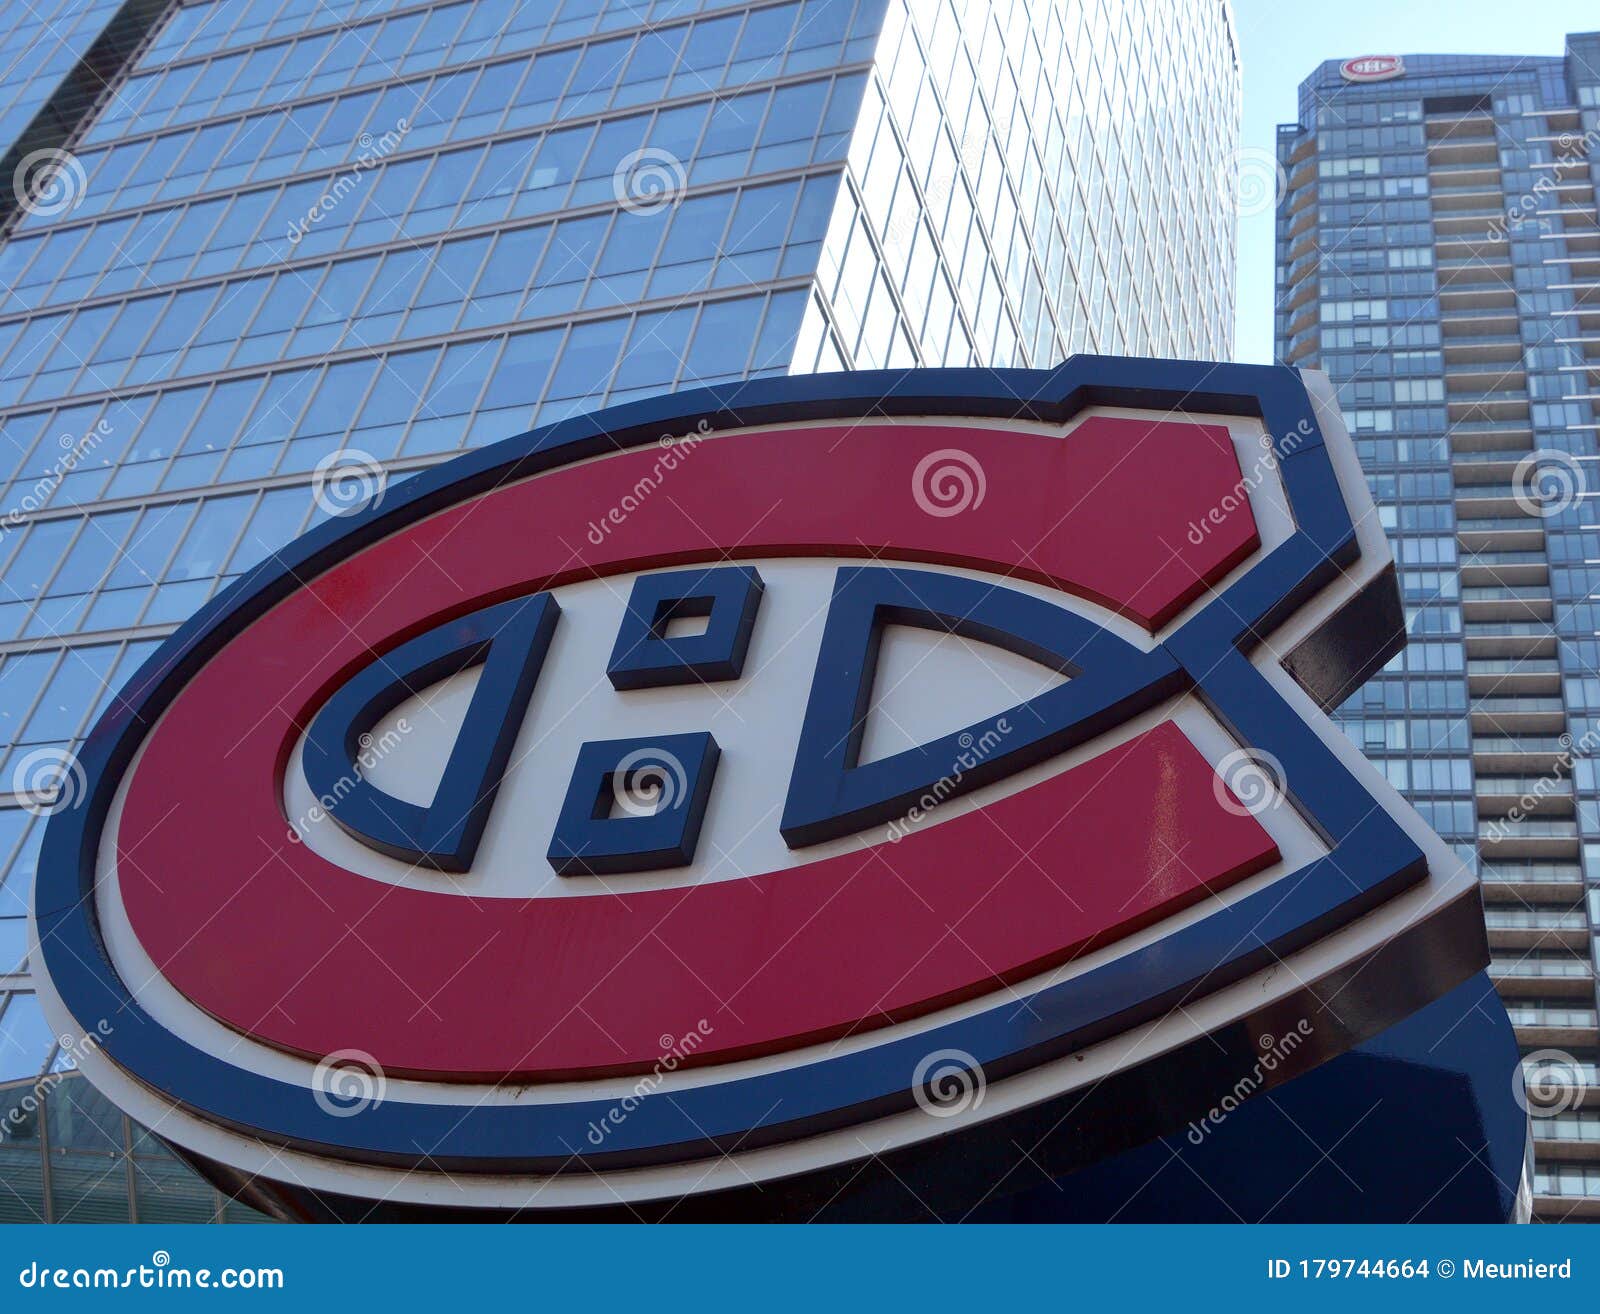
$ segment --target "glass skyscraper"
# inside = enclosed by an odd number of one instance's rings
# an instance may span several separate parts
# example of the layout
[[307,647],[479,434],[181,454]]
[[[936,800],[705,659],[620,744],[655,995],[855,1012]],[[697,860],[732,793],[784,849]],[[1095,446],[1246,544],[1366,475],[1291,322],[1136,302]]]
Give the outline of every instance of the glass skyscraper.
[[1300,86],[1298,123],[1279,127],[1276,347],[1280,361],[1329,371],[1395,548],[1411,638],[1407,650],[1340,710],[1344,728],[1481,874],[1495,978],[1523,1045],[1535,1142],[1537,1218],[1600,1218],[1600,1051],[1593,962],[1600,911],[1600,595],[1600,233],[1596,212],[1600,159],[1600,33],[1569,36],[1563,57],[1401,56],[1326,61]]
[[208,0],[174,3],[0,9],[0,127],[15,155],[47,149],[55,168],[20,187],[0,252],[0,749],[0,1092],[0,1220],[157,1220],[244,1217],[59,1061],[29,984],[24,920],[38,844],[55,789],[69,786],[73,744],[165,634],[262,556],[331,512],[349,487],[371,491],[458,452],[576,412],[676,388],[791,372],[928,364],[1049,365],[1078,350],[1224,358],[1231,345],[1238,78],[1229,12],[1221,0],[1178,7],[1153,0],[778,0],[563,0],[406,3],[402,0]]

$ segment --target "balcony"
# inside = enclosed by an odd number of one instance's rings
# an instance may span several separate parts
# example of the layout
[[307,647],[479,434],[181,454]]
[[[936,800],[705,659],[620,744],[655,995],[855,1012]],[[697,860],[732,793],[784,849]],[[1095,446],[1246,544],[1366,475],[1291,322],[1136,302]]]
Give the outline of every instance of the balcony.
[[1592,1046],[1597,1041],[1596,1031],[1600,1021],[1594,1008],[1584,1008],[1575,1004],[1564,1006],[1552,1001],[1541,1005],[1508,1004],[1507,1011],[1521,1047],[1532,1048]]
[[1554,345],[1575,347],[1587,359],[1600,361],[1600,335],[1589,335],[1585,336],[1558,336],[1554,338]]
[[1472,701],[1469,710],[1474,733],[1491,735],[1560,734],[1566,726],[1566,710],[1562,698],[1540,697],[1491,696]]
[[1462,557],[1459,568],[1460,580],[1463,586],[1543,584],[1547,583],[1549,576],[1547,560],[1542,552],[1495,552],[1489,551]]
[[1484,139],[1495,142],[1494,120],[1492,114],[1486,109],[1461,110],[1452,109],[1427,115],[1425,119],[1425,131],[1431,150],[1435,139],[1464,140]]
[[[1531,1133],[1538,1147],[1538,1158],[1547,1161],[1558,1156],[1563,1160],[1588,1161],[1600,1159],[1600,1118],[1573,1110],[1530,1119]],[[1559,1180],[1559,1169],[1555,1169],[1555,1180]]]
[[1541,1224],[1600,1220],[1600,1166],[1559,1162],[1544,1158],[1536,1166],[1534,1176],[1532,1221]]
[[1506,949],[1492,955],[1488,970],[1500,994],[1506,998],[1529,994],[1541,997],[1557,996],[1593,1000],[1595,979],[1585,956],[1564,952],[1557,948],[1544,948],[1521,954]]
[[1306,255],[1296,260],[1289,266],[1284,279],[1284,287],[1293,287],[1309,274],[1314,276],[1320,268],[1320,251],[1314,249]]
[[1459,309],[1457,313],[1446,315],[1441,319],[1441,333],[1446,340],[1452,337],[1471,337],[1476,338],[1514,334],[1518,331],[1519,318],[1514,306],[1495,310],[1473,309]]
[[1498,141],[1491,135],[1458,138],[1453,135],[1428,141],[1427,154],[1431,175],[1439,166],[1459,164],[1488,165],[1497,173],[1499,169]]
[[1287,325],[1284,335],[1292,341],[1298,335],[1312,328],[1318,324],[1318,316],[1317,305],[1313,302],[1302,312]]
[[1501,362],[1445,363],[1446,394],[1449,401],[1466,400],[1478,397],[1496,397],[1508,393],[1526,394],[1526,373],[1520,360]]
[[1452,452],[1452,472],[1458,495],[1462,495],[1469,486],[1515,485],[1517,481],[1517,469],[1528,453],[1524,450],[1471,452],[1470,453]]
[[1533,694],[1560,695],[1561,679],[1558,661],[1552,658],[1536,658],[1516,659],[1502,658],[1498,659],[1469,659],[1466,664],[1469,692],[1477,697],[1493,694],[1526,695]]
[[1554,199],[1559,210],[1570,203],[1581,209],[1588,208],[1589,197],[1593,194],[1590,182],[1586,176],[1571,176],[1559,174],[1552,174],[1547,177],[1551,186],[1541,189],[1545,197]]
[[1471,748],[1475,771],[1481,774],[1547,775],[1566,770],[1572,754],[1571,745],[1563,742],[1556,736],[1526,735],[1498,735],[1487,733],[1473,736]]
[[1313,366],[1320,344],[1320,333],[1314,331],[1299,334],[1289,340],[1288,346],[1283,355],[1284,360],[1290,364],[1302,366]]
[[1316,160],[1302,155],[1300,160],[1294,162],[1289,166],[1289,174],[1286,186],[1288,191],[1292,191],[1308,184],[1314,184],[1318,176]]
[[1553,606],[1548,588],[1533,585],[1516,587],[1485,585],[1464,587],[1461,591],[1462,615],[1464,620],[1512,621],[1527,620],[1550,620],[1553,616]]
[[1478,816],[1499,818],[1513,816],[1528,818],[1571,817],[1574,813],[1574,797],[1571,780],[1556,776],[1493,776],[1479,774],[1475,782]]
[[[1537,504],[1529,490],[1518,483],[1510,482],[1495,484],[1485,482],[1465,484],[1455,489],[1455,504],[1459,520],[1505,520],[1515,522],[1519,516],[1538,521]],[[1474,525],[1473,529],[1488,528]],[[1512,527],[1523,527],[1513,523]]]
[[1487,206],[1496,206],[1503,198],[1503,194],[1497,171],[1492,179],[1455,185],[1431,186],[1432,206],[1435,214],[1457,210]]
[[1545,267],[1557,270],[1564,268],[1572,279],[1585,281],[1600,278],[1600,252],[1584,249],[1573,249],[1564,254],[1550,254],[1542,262]]
[[1442,314],[1447,318],[1452,315],[1506,308],[1515,313],[1516,293],[1514,288],[1498,278],[1486,278],[1456,285],[1441,286],[1438,294]]
[[1583,385],[1592,391],[1600,386],[1600,360],[1594,360],[1583,363],[1568,365],[1559,367],[1558,373],[1576,376]]
[[[1479,873],[1484,903],[1503,903],[1522,904],[1530,902],[1560,903],[1570,901],[1582,884],[1582,870],[1577,864],[1523,862],[1519,863],[1483,864]],[[1588,978],[1590,974],[1585,962],[1577,960],[1577,972],[1566,975]]]
[[1452,214],[1434,214],[1434,259],[1504,259],[1510,250],[1510,239],[1496,225],[1506,221],[1506,212],[1498,205],[1486,205],[1480,210],[1460,210]]
[[[1574,821],[1534,819],[1479,822],[1478,843],[1484,860],[1498,863],[1517,858],[1576,859],[1579,855],[1579,836]],[[1568,936],[1554,941],[1579,949],[1587,944],[1587,919],[1582,907],[1564,911],[1491,906],[1485,910],[1486,921],[1491,931],[1533,935],[1532,939],[1501,939],[1494,942],[1527,946],[1544,943],[1540,935]]]
[[1299,182],[1291,182],[1286,190],[1286,199],[1284,203],[1285,214],[1295,216],[1304,210],[1309,210],[1314,214],[1318,193],[1314,172]]
[[1450,426],[1449,437],[1453,453],[1518,449],[1529,450],[1532,446],[1532,427],[1527,421],[1490,419],[1455,423]]
[[1481,622],[1464,626],[1464,649],[1468,658],[1507,658],[1524,659],[1553,657],[1557,650],[1557,639],[1548,623]]
[[1523,117],[1527,119],[1542,119],[1546,127],[1552,132],[1561,132],[1567,129],[1581,129],[1580,111],[1574,108],[1556,107],[1525,111]]
[[[1442,158],[1442,147],[1430,146],[1428,154],[1428,171],[1431,187],[1435,194],[1440,190],[1451,190],[1471,186],[1492,186],[1496,191],[1500,190],[1501,173],[1497,150],[1487,159],[1479,158],[1451,162]],[[1486,153],[1480,143],[1457,143],[1458,147],[1472,145],[1481,156]]]
[[1533,212],[1533,217],[1541,221],[1542,231],[1568,234],[1596,229],[1596,207],[1581,197],[1575,199],[1563,196],[1556,204],[1542,207]]
[[1284,259],[1292,264],[1307,254],[1318,250],[1316,229],[1314,224],[1290,240]]
[[1290,280],[1278,302],[1277,308],[1281,313],[1295,315],[1299,308],[1312,301],[1317,295],[1319,288],[1319,281],[1313,277],[1298,283]]
[[1541,240],[1553,249],[1558,248],[1562,252],[1569,253],[1568,256],[1556,255],[1551,258],[1558,260],[1578,255],[1590,256],[1600,251],[1600,230],[1590,226],[1555,232],[1542,235]]
[[[1568,906],[1503,906],[1485,910],[1485,923],[1492,930],[1587,931],[1588,923],[1583,907],[1579,904]],[[1563,829],[1559,823],[1525,823],[1528,829],[1540,827],[1548,831]],[[1569,823],[1564,829],[1572,832],[1573,828]]]
[[1457,499],[1458,530],[1458,541],[1468,552],[1524,550],[1540,550],[1544,544],[1543,522],[1540,518],[1525,515],[1494,517],[1480,510],[1474,512],[1471,503]]
[[1538,1063],[1524,1062],[1524,1074],[1531,1104],[1546,1103],[1545,1092],[1549,1093],[1548,1102],[1558,1102],[1566,1107],[1593,1107],[1600,1099],[1600,1072],[1593,1062],[1570,1059],[1556,1060],[1552,1058]]
[[1481,285],[1513,287],[1513,273],[1509,255],[1498,254],[1462,259],[1440,259],[1436,266],[1436,275],[1439,287],[1456,289]]
[[1446,397],[1447,414],[1452,425],[1459,422],[1471,423],[1492,420],[1510,421],[1517,420],[1528,420],[1530,416],[1529,401],[1524,392],[1520,395],[1509,388],[1502,390],[1491,390],[1478,393],[1448,391]]
[[1514,333],[1443,342],[1443,357],[1447,372],[1453,366],[1463,364],[1485,364],[1498,362],[1515,363],[1520,366],[1523,360],[1524,346],[1520,335]]

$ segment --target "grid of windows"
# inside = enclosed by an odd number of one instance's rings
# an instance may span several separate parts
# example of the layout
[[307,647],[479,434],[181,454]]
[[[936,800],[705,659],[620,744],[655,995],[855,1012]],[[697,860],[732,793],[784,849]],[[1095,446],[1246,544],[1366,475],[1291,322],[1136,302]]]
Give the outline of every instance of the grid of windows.
[[[1233,216],[1214,178],[1234,146],[1238,79],[1225,4],[1130,1],[682,0],[202,0],[174,5],[72,141],[86,184],[62,210],[24,214],[0,252],[0,783],[33,755],[68,753],[163,636],[241,572],[326,514],[311,496],[315,471],[331,462],[376,463],[389,481],[531,425],[677,388],[806,370],[921,363],[1049,364],[1077,350],[1222,357],[1231,343]],[[234,1216],[71,1073],[43,1094],[33,1140],[0,1144],[0,1218]],[[27,1099],[58,1062],[30,991],[23,924],[43,827],[19,794],[0,807],[0,1040],[4,1098]],[[93,1145],[72,1140],[80,1113]]]
[[[459,70],[417,100],[439,100],[462,111],[449,135],[458,138],[640,104],[869,58],[873,35],[855,30],[852,0],[791,0],[756,8],[737,6],[690,23],[643,23],[648,5],[615,6],[601,37],[549,47],[539,30],[548,6],[525,6],[519,15],[472,3],[416,8],[365,23],[332,27],[222,58],[191,59],[131,78],[85,139],[89,144],[233,114],[262,104],[285,108],[287,103],[443,67],[489,62],[480,70]],[[730,7],[677,5],[674,12]],[[407,87],[422,94],[429,84],[411,81]],[[310,116],[320,107],[294,107]],[[637,30],[615,35],[618,25]]]
[[[911,7],[893,0],[851,148],[849,175],[822,258],[817,306],[802,338],[798,369],[913,364],[1047,364],[1072,351],[1162,353],[1224,358],[1232,341],[1232,295],[1213,272],[1233,263],[1233,218],[1221,204],[1192,204],[1197,195],[1218,199],[1214,181],[1236,144],[1236,122],[1217,108],[1237,100],[1237,70],[1224,11],[1202,4],[1183,16],[1158,6],[995,5],[945,3]],[[1186,149],[1169,153],[1159,144],[1184,141]]]
[[[567,317],[548,327],[375,354],[366,349],[327,365],[321,363],[20,414],[0,430],[14,476],[5,495],[32,509],[130,498],[155,492],[310,474],[318,463],[347,447],[379,460],[430,456],[514,433],[606,401],[621,402],[669,389],[786,371],[804,302],[804,291],[795,290],[672,303],[657,310]],[[58,475],[64,450],[73,452],[72,468]],[[251,353],[258,339],[244,338],[237,351]],[[343,321],[318,319],[322,328],[343,329]],[[448,302],[433,309],[455,314],[462,306]],[[747,354],[732,355],[729,332]]]
[[[197,4],[173,15],[152,41],[142,64],[143,68],[255,44],[334,24],[349,26],[394,10],[425,11],[433,7],[419,0],[236,0],[228,4]],[[716,0],[507,0],[497,5],[451,4],[437,7],[451,12],[440,28],[450,27],[457,41],[474,38],[486,43],[503,40],[517,45],[555,43],[645,22],[661,23],[706,9],[728,7]],[[473,10],[464,21],[457,16],[462,9]]]
[[103,30],[122,0],[33,0],[29,4],[8,5],[0,14],[0,154],[18,140],[58,85]]
[[[615,206],[619,163],[646,150],[662,161],[694,160],[682,181],[695,192],[727,179],[830,164],[841,158],[860,95],[861,77],[816,79],[742,97],[731,103],[744,118],[730,131],[716,120],[728,114],[709,100],[618,120],[418,156],[400,150],[381,160],[370,149],[351,172],[315,176],[265,188],[247,188],[233,195],[159,207],[89,225],[63,226],[7,244],[0,273],[6,282],[0,315],[96,298],[373,245],[414,242],[442,232],[487,229],[568,208]],[[712,156],[696,157],[696,148],[713,150]],[[414,138],[395,137],[408,150]]]
[[708,290],[807,276],[813,267],[837,182],[837,174],[688,197],[677,209],[635,214],[613,209],[471,237],[395,246],[336,261],[301,262],[253,277],[200,284],[163,294],[86,306],[73,312],[0,326],[12,346],[0,365],[0,397],[16,405],[54,397],[106,392],[167,379],[376,347],[393,341],[544,319],[566,320],[576,313],[650,301],[676,301]]
[[[1584,710],[1599,700],[1594,526],[1600,340],[1592,274],[1600,239],[1591,146],[1600,122],[1582,91],[1596,82],[1596,37],[1570,36],[1565,58],[1406,56],[1404,77],[1369,85],[1345,83],[1331,60],[1301,85],[1300,123],[1279,128],[1279,159],[1285,183],[1278,216],[1277,352],[1287,363],[1325,368],[1335,385],[1397,558],[1411,645],[1338,712],[1346,731],[1482,873],[1493,893],[1486,909],[1495,977],[1511,983],[1510,1014],[1533,1049],[1550,1027],[1598,1040],[1591,954],[1594,897],[1585,911],[1584,882],[1600,883],[1600,785]],[[1545,1163],[1558,1147],[1540,1144],[1537,1193],[1551,1197],[1600,1196],[1589,1172]],[[1587,988],[1582,996],[1528,999],[1529,978],[1565,979]],[[1404,713],[1426,708],[1449,731],[1416,738]],[[1568,497],[1546,498],[1551,467],[1571,477]],[[1545,1218],[1569,1216],[1565,1198],[1538,1207]],[[1597,1085],[1589,1064],[1578,1080]]]
[[[550,93],[562,83],[541,78],[538,59],[507,64],[524,77],[518,98],[507,103],[505,88],[493,79],[495,68],[461,70],[268,111],[263,114],[128,139],[79,156],[86,179],[80,213],[99,214],[134,209],[177,196],[192,196],[349,164],[383,141],[397,138],[409,151],[606,114],[614,88],[572,96]],[[594,122],[549,133],[517,154],[542,188],[571,179],[571,166],[587,158],[608,176],[628,152],[650,145],[698,167],[691,182],[743,174],[773,101],[769,90],[726,91],[779,77],[782,59],[770,56],[763,64],[690,69],[675,78],[672,100],[725,93],[695,105],[602,118],[594,156],[584,150],[598,130]],[[792,92],[776,104],[800,113],[809,103]],[[559,209],[566,192],[542,191],[537,199]],[[787,152],[771,151],[757,161],[766,165],[794,154],[792,144]],[[630,106],[659,98],[639,87],[639,99],[622,102]],[[551,151],[547,160],[537,160],[534,145]],[[22,230],[43,225],[38,215]]]

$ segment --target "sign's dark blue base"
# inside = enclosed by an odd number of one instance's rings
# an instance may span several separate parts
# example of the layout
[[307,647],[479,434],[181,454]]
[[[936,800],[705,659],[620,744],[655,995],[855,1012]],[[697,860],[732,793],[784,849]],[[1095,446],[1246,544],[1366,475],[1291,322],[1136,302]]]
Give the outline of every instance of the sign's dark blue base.
[[1488,975],[1481,974],[1370,1041],[1279,1088],[1250,1099],[1208,1127],[1172,1134],[1045,1186],[992,1202],[974,1215],[974,1220],[1026,1222],[1477,1223],[1509,1221],[1523,1169],[1528,1118],[1517,1096],[1518,1051],[1511,1026]]

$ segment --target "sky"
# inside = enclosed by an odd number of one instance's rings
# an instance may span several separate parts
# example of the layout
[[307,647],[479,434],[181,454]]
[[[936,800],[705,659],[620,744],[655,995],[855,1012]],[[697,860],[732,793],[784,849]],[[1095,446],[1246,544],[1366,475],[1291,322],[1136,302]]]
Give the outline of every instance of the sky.
[[[1276,125],[1296,118],[1299,84],[1323,59],[1372,54],[1520,54],[1557,56],[1563,53],[1565,33],[1600,29],[1600,6],[1593,0],[1528,0],[1514,5],[1501,0],[1337,0],[1319,5],[1280,0],[1234,0],[1242,73],[1242,161],[1249,161],[1257,152],[1274,150]],[[1247,362],[1271,362],[1274,216],[1271,210],[1240,218],[1235,359]]]

